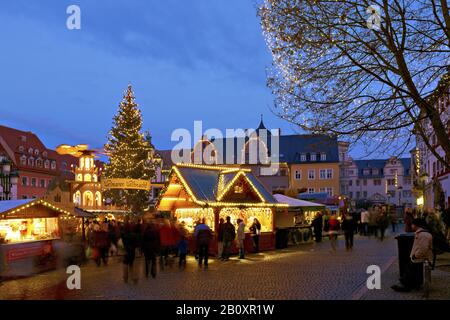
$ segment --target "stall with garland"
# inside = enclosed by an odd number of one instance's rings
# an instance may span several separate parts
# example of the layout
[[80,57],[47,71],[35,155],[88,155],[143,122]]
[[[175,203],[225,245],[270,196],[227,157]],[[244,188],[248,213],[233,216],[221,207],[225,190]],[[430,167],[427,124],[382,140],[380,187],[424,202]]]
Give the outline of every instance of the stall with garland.
[[[168,212],[192,234],[196,224],[204,218],[206,222],[217,235],[219,219],[230,216],[232,224],[237,227],[237,219],[241,218],[246,225],[246,235],[245,246],[249,252],[253,251],[250,231],[249,229],[256,217],[261,225],[260,250],[269,250],[275,248],[275,235],[274,215],[276,209],[287,207],[287,205],[279,202],[266,190],[258,179],[248,169],[188,164],[178,164],[172,168],[167,186],[162,190],[157,206],[159,211]],[[215,244],[209,247],[212,253],[216,252],[217,248],[215,235]]]
[[71,221],[76,221],[77,219],[72,212],[67,211],[41,199],[24,199],[22,200],[12,200],[0,201],[0,274],[3,276],[19,276],[28,275],[46,269],[54,267],[57,262],[55,252],[57,245],[55,242],[60,240],[65,227]]

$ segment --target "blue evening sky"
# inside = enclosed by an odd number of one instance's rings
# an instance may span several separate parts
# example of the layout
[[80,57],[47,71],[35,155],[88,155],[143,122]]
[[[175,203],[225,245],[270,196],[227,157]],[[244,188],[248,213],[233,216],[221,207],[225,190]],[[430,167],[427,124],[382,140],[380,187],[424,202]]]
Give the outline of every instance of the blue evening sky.
[[[102,147],[124,91],[129,83],[133,85],[137,101],[143,113],[144,129],[151,132],[155,146],[161,149],[171,148],[175,143],[170,141],[172,131],[177,128],[193,129],[194,120],[202,120],[204,128],[254,128],[259,124],[260,114],[264,114],[264,122],[268,128],[281,128],[283,133],[294,133],[298,130],[272,114],[270,110],[273,101],[270,91],[266,86],[266,69],[271,63],[271,57],[266,47],[256,12],[255,0],[129,0],[101,1],[83,0],[79,1],[51,0],[3,0],[0,11],[0,37],[1,41],[0,64],[0,124],[35,132],[47,146],[52,148],[61,143],[75,144],[86,143],[95,148]],[[81,7],[81,30],[67,30],[66,25],[66,9],[71,3]]]

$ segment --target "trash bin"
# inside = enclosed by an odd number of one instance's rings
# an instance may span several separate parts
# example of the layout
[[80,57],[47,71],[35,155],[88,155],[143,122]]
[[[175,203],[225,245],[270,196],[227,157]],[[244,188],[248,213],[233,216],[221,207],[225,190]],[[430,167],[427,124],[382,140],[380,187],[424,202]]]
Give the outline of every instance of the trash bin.
[[[405,274],[407,266],[410,262],[410,256],[414,241],[415,237],[415,232],[405,233],[399,235],[395,237],[398,243],[398,254],[399,264],[400,278],[403,278]],[[415,284],[420,287],[423,283],[423,263],[419,263],[415,269],[414,267],[414,277],[417,281]]]

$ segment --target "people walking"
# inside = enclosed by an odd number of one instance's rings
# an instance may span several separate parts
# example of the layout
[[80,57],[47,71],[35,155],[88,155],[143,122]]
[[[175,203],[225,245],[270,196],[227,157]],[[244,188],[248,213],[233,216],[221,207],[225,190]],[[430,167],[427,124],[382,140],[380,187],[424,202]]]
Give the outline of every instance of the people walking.
[[319,243],[320,242],[322,241],[323,220],[322,214],[320,212],[316,214],[316,216],[312,222],[312,225],[314,234],[315,242]]
[[238,219],[237,222],[238,223],[237,236],[239,247],[239,259],[244,259],[245,257],[245,250],[244,246],[245,236],[245,224],[242,219]]
[[226,221],[222,218],[219,219],[218,232],[217,240],[218,244],[218,253],[217,257],[218,259],[222,259],[223,251],[223,237],[224,221]]
[[94,240],[95,256],[94,256],[97,266],[100,266],[102,261],[104,265],[107,265],[108,259],[108,253],[110,246],[110,241],[107,230],[108,230],[108,225],[107,223],[103,223],[99,230],[95,231],[94,234]]
[[387,215],[384,211],[381,211],[378,216],[376,222],[377,220],[377,224],[380,234],[380,241],[383,241],[385,236],[385,232],[389,225],[389,221]]
[[121,232],[121,236],[125,251],[125,254],[123,262],[123,280],[127,283],[130,278],[136,283],[138,282],[138,276],[134,269],[135,267],[135,258],[136,250],[139,245],[139,239],[138,235],[136,231],[137,226],[133,224],[129,221],[129,218],[125,218],[125,223]]
[[120,233],[116,224],[115,220],[111,220],[108,225],[108,237],[111,244],[109,251],[109,252],[111,256],[119,254],[118,253],[118,241],[120,238]]
[[171,249],[174,245],[174,233],[171,227],[170,223],[166,218],[163,222],[163,224],[160,229],[160,251],[161,249],[160,258],[160,266],[162,270],[164,267],[169,265],[169,254],[171,250]]
[[344,218],[342,222],[342,230],[344,233],[345,239],[346,251],[352,251],[353,247],[354,239],[354,234],[356,227],[356,223],[353,216],[350,214],[345,214]]
[[254,247],[254,252],[257,253],[259,252],[259,241],[261,230],[261,225],[257,218],[255,217],[251,226],[250,229],[252,236]]
[[378,231],[377,221],[378,209],[376,208],[371,210],[370,209],[369,214],[368,231],[369,237],[374,236],[375,236],[376,239],[378,234],[377,229]]
[[206,223],[204,217],[200,224],[196,226],[194,231],[194,235],[193,235],[197,245],[199,258],[198,262],[199,266],[202,266],[203,262],[205,267],[209,267],[208,266],[209,245],[212,238],[212,232],[210,228]]
[[412,222],[412,229],[415,233],[415,237],[412,249],[410,255],[410,259],[403,274],[400,279],[400,283],[391,287],[393,290],[401,292],[408,292],[421,286],[416,275],[421,272],[421,264],[426,261],[430,262],[433,256],[432,247],[433,238],[427,227],[427,225],[424,219],[414,219]]
[[179,260],[179,264],[178,262],[179,268],[185,268],[186,266],[187,261],[186,259],[188,251],[188,242],[186,236],[183,234],[182,233],[179,242],[178,240],[177,247],[178,254]]
[[144,259],[145,267],[145,274],[146,278],[149,278],[149,272],[154,279],[157,273],[157,256],[160,250],[160,238],[159,231],[155,224],[151,223],[147,223],[145,227],[142,238],[142,250],[144,255],[145,261]]
[[392,233],[396,233],[397,232],[397,228],[398,220],[397,213],[396,211],[392,211],[389,215],[389,219],[391,223],[392,231]]
[[336,252],[337,246],[338,233],[340,228],[340,225],[335,214],[332,214],[329,219],[328,223],[329,227],[328,226],[329,232],[329,237],[331,245],[332,252]]
[[408,233],[413,231],[412,228],[412,222],[414,218],[413,212],[408,208],[407,208],[404,215],[404,225],[405,223],[404,231]]
[[229,260],[230,252],[232,244],[236,236],[236,234],[235,227],[231,223],[231,219],[228,215],[227,217],[223,227],[223,254],[222,256],[223,260]]
[[365,209],[363,209],[361,213],[361,225],[360,234],[364,236],[367,236],[368,232],[369,216],[370,216],[368,211]]

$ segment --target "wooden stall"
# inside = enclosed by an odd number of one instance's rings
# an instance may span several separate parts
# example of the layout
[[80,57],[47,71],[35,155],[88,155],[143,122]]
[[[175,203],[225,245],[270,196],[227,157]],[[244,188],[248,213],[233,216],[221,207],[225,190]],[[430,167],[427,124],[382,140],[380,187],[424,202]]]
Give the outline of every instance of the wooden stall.
[[159,211],[167,211],[180,222],[184,224],[186,229],[192,234],[197,222],[204,218],[215,234],[214,244],[210,246],[210,253],[217,253],[217,231],[220,218],[231,217],[231,222],[237,228],[236,219],[241,218],[246,225],[246,235],[245,246],[248,253],[253,251],[251,236],[249,229],[255,217],[261,222],[260,250],[270,250],[275,248],[275,230],[274,219],[275,209],[287,207],[287,205],[280,203],[266,190],[258,179],[247,169],[187,164],[179,164],[172,168],[167,186],[162,190],[157,206]]

